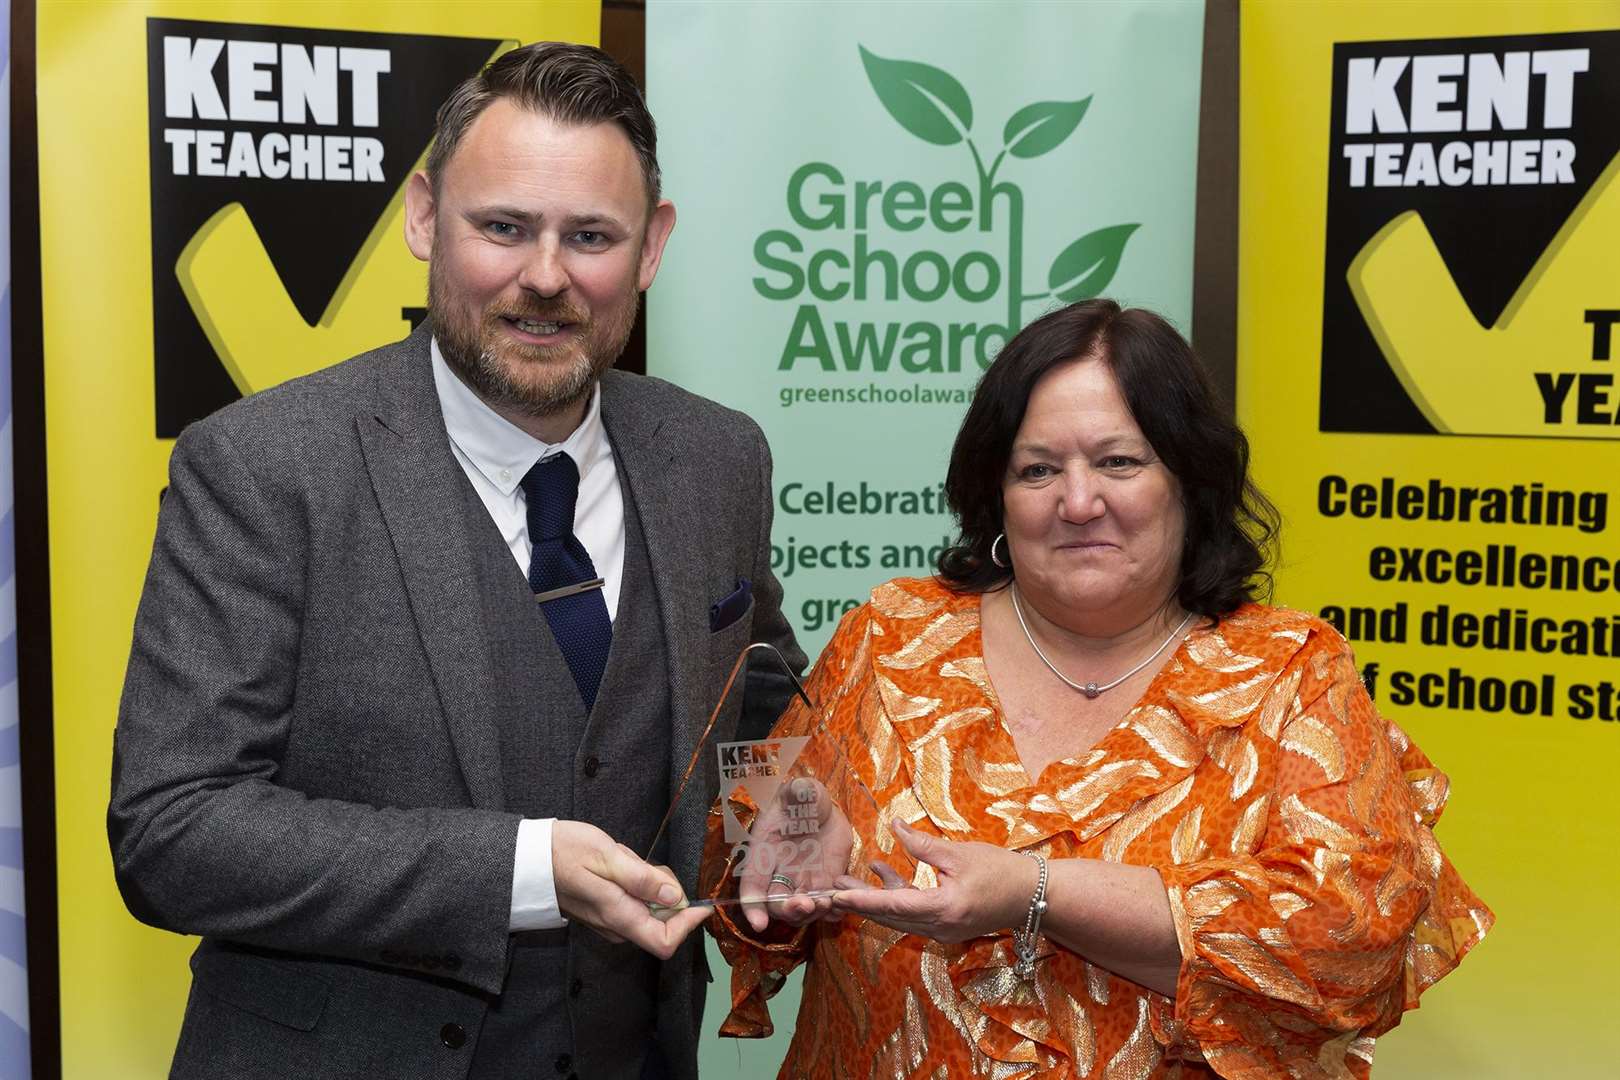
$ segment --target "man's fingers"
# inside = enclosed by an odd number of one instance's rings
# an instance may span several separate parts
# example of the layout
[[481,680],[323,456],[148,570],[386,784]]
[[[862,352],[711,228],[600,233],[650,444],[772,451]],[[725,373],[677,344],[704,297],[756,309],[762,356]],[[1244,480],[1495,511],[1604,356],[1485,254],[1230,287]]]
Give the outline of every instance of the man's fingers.
[[685,908],[667,920],[660,920],[654,917],[642,906],[630,900],[618,916],[624,921],[618,926],[629,940],[645,951],[662,959],[668,959],[691,932],[705,920],[713,909],[706,906]]
[[654,902],[667,906],[678,904],[685,895],[677,879],[668,869],[647,864],[622,844],[605,858],[605,877],[629,895],[645,902]]

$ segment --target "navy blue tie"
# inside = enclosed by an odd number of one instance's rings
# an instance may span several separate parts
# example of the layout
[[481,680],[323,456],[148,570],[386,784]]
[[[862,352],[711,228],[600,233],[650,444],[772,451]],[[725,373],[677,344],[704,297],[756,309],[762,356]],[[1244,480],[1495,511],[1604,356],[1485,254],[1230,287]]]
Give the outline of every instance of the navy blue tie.
[[[535,463],[520,483],[527,500],[527,523],[532,552],[528,578],[532,591],[539,594],[599,577],[586,548],[572,533],[579,480],[578,468],[567,454],[559,453]],[[611,645],[612,629],[602,588],[597,588],[545,601],[540,606],[577,685],[587,712],[593,707]]]

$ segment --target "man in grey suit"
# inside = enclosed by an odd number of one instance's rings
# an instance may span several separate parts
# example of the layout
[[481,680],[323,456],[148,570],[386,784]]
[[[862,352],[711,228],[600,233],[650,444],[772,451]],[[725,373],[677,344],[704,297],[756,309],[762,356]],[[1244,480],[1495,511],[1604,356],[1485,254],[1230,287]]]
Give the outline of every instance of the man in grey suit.
[[[647,901],[674,902],[695,886],[704,820],[717,783],[710,753],[647,862],[643,861],[737,654],[751,640],[769,640],[802,669],[770,565],[771,461],[756,424],[663,382],[612,371],[675,220],[659,192],[653,123],[630,76],[597,49],[550,43],[513,50],[459,88],[443,108],[427,168],[407,185],[407,244],[430,265],[429,320],[406,339],[237,403],[186,430],[176,445],[119,716],[109,826],[119,883],[131,912],[151,925],[203,936],[172,1075],[183,1077],[693,1077],[702,997],[701,908],[654,920]],[[715,736],[774,718],[791,692],[787,677],[755,669]]]

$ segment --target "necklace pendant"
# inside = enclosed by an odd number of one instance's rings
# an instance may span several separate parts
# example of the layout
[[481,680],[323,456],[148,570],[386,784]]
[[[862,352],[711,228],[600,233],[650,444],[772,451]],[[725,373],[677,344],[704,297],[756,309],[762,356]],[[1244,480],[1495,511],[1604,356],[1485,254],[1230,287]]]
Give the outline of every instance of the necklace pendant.
[[1101,691],[1095,682],[1088,682],[1083,688],[1083,692],[1088,699],[1094,699],[1098,697]]

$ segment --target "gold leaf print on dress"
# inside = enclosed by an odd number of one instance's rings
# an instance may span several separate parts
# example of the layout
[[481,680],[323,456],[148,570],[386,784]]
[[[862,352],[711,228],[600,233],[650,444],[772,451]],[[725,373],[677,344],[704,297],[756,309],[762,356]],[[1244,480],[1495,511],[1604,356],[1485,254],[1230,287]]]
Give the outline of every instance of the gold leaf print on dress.
[[961,987],[964,996],[980,1006],[1003,1003],[1010,999],[1016,989],[1023,985],[1023,981],[1013,971],[1010,966],[1000,966],[981,970],[973,974]]
[[1195,633],[1188,638],[1185,645],[1188,656],[1196,667],[1228,674],[1250,670],[1265,662],[1263,657],[1250,656],[1237,652],[1230,647],[1224,634],[1219,628],[1204,634]]
[[1281,741],[1281,746],[1286,750],[1304,757],[1315,763],[1330,783],[1338,783],[1343,779],[1345,772],[1344,749],[1336,733],[1314,716],[1306,714],[1289,724]]
[[1021,1063],[1039,1062],[1040,1058],[1039,1048],[1033,1040],[1025,1038],[1014,1045],[1008,1055],[1015,1061]]
[[1345,1063],[1345,1058],[1349,1051],[1351,1045],[1359,1035],[1359,1031],[1352,1031],[1329,1040],[1320,1047],[1316,1059],[1316,1064],[1325,1080],[1355,1080],[1355,1075]]
[[1380,914],[1387,918],[1393,914],[1397,900],[1409,891],[1420,888],[1419,882],[1398,862],[1392,862],[1375,889],[1375,902]]
[[980,620],[976,608],[954,612],[946,611],[937,616],[918,634],[895,652],[878,656],[878,664],[896,670],[913,670],[933,660],[976,629]]
[[1121,862],[1128,847],[1143,833],[1182,802],[1191,790],[1195,777],[1189,774],[1181,782],[1138,804],[1123,817],[1111,830],[1103,846],[1101,856],[1104,861]]
[[874,610],[887,618],[902,620],[920,619],[938,611],[943,605],[942,601],[918,596],[905,590],[892,581],[875,587],[871,593],[871,603]]
[[1297,668],[1291,668],[1280,677],[1262,705],[1259,729],[1268,739],[1276,740],[1287,718],[1299,710],[1298,689],[1303,673]]
[[1199,804],[1182,816],[1172,833],[1170,847],[1172,862],[1177,865],[1201,860],[1207,856],[1208,847],[1200,835],[1204,806]]
[[872,764],[874,785],[877,790],[887,788],[894,780],[901,763],[901,746],[898,734],[889,723],[880,720],[869,725],[864,725],[855,732],[852,740],[861,739],[865,741]]
[[1296,792],[1287,796],[1280,805],[1279,815],[1284,825],[1293,836],[1299,839],[1316,841],[1330,848],[1342,850],[1355,847],[1357,843],[1355,836],[1337,822],[1323,814],[1306,806]]
[[994,716],[991,709],[980,706],[973,706],[954,711],[939,718],[927,732],[914,738],[907,744],[909,749],[915,753],[923,746],[961,728],[984,722]]
[[[881,631],[869,621],[865,630],[861,635],[857,646],[844,673],[843,678],[834,691],[834,697],[842,698],[850,694],[853,688],[864,680],[868,674],[873,637]],[[824,708],[828,703],[823,700],[822,704]]]
[[945,678],[963,678],[972,683],[986,699],[993,701],[998,700],[990,680],[984,658],[976,656],[971,656],[945,662],[939,667],[939,674]]
[[1236,753],[1235,767],[1232,771],[1232,779],[1230,797],[1234,802],[1242,798],[1248,791],[1258,774],[1259,766],[1259,755],[1252,741],[1245,738],[1241,743]]
[[1110,997],[1110,977],[1107,970],[1085,961],[1085,971],[1088,997],[1097,1004],[1103,1006],[1108,1005]]
[[999,762],[982,760],[972,745],[968,745],[963,748],[961,759],[961,768],[975,786],[989,797],[999,798],[1026,786],[1028,778],[1021,764],[1017,762]]
[[1250,893],[1242,884],[1229,878],[1209,878],[1188,887],[1184,893],[1184,906],[1193,929],[1197,931],[1232,905],[1249,899]]
[[1186,694],[1178,690],[1169,691],[1168,696],[1174,703],[1195,714],[1205,714],[1215,722],[1229,724],[1240,720],[1250,714],[1260,703],[1274,680],[1273,673],[1266,670],[1242,682],[1195,694]]
[[1432,827],[1446,803],[1449,795],[1449,778],[1435,768],[1410,771],[1404,778],[1417,808],[1420,822],[1424,827]]
[[859,950],[863,969],[870,984],[875,985],[879,983],[879,966],[882,959],[899,940],[905,936],[903,932],[872,921],[863,921],[859,927]]
[[941,702],[941,698],[905,694],[891,679],[879,673],[875,680],[879,689],[883,707],[892,723],[901,723],[925,716],[937,709]]
[[1419,944],[1414,951],[1414,965],[1417,976],[1421,984],[1426,985],[1431,984],[1448,971],[1452,962],[1451,953],[1447,950],[1443,950],[1432,944]]
[[1103,1073],[1104,1080],[1146,1080],[1158,1066],[1161,1056],[1161,1050],[1152,1035],[1147,997],[1141,995],[1138,999],[1138,1018],[1130,1036],[1110,1060]]
[[1234,756],[1241,742],[1245,740],[1243,728],[1220,728],[1211,734],[1206,743],[1206,753],[1209,758],[1229,773],[1233,771]]
[[1257,935],[1261,943],[1273,951],[1292,949],[1292,942],[1286,931],[1280,927],[1272,926],[1260,926]]
[[1090,814],[1110,796],[1136,778],[1157,779],[1161,773],[1150,761],[1135,760],[1112,762],[1101,766],[1074,783],[1059,789],[1055,794],[1056,801],[1073,820],[1078,821]]
[[1175,713],[1160,706],[1150,705],[1135,710],[1129,729],[1140,737],[1165,761],[1178,768],[1190,768],[1203,758],[1204,750],[1194,735]]
[[1201,949],[1241,974],[1262,994],[1308,1008],[1319,1008],[1322,1002],[1316,991],[1280,962],[1255,939],[1244,933],[1208,933],[1199,938]]
[[836,992],[838,1003],[844,1006],[854,1023],[861,1039],[867,1039],[870,1022],[870,1011],[860,984],[834,939],[830,937],[822,937],[818,941],[814,957],[816,965],[826,980]]
[[1228,849],[1232,854],[1239,855],[1249,854],[1256,850],[1266,827],[1271,798],[1270,791],[1259,795],[1246,806],[1233,833]]
[[1087,842],[1113,826],[1123,815],[1123,811],[1116,810],[1107,814],[1095,816],[1077,829],[1077,834],[1083,842]]
[[1361,882],[1356,873],[1356,865],[1351,855],[1345,852],[1319,848],[1313,853],[1312,864],[1317,869],[1320,886],[1331,889],[1347,910],[1344,923],[1327,930],[1328,936],[1342,945],[1362,939],[1371,914]]
[[1403,758],[1410,746],[1410,740],[1399,726],[1392,721],[1387,721],[1386,735],[1397,759]]
[[1270,903],[1280,918],[1286,921],[1298,912],[1311,906],[1309,901],[1293,892],[1285,890],[1281,890],[1271,894]]
[[1049,1018],[1051,1027],[1072,1059],[1074,1075],[1082,1077],[1088,1075],[1095,1064],[1096,1048],[1095,1028],[1089,1011],[1082,1000],[1077,999],[1062,983],[1051,977],[1048,968],[1044,970],[1036,985],[1042,1013]]
[[924,990],[937,1013],[961,1036],[970,1054],[973,1072],[982,1073],[986,1067],[988,1059],[979,1047],[979,1042],[989,1021],[985,1015],[972,1009],[969,1002],[958,994],[949,974],[949,961],[944,954],[945,946],[930,940],[925,946],[920,961],[920,977]]
[[871,1080],[894,1080],[911,1076],[922,1064],[927,1055],[929,1037],[926,1018],[920,1007],[914,990],[908,986],[905,991],[903,1017],[900,1026],[888,1036],[875,1054],[870,1074]]
[[935,823],[942,829],[958,832],[969,832],[971,827],[954,805],[951,790],[952,750],[947,740],[938,739],[924,745],[915,760],[914,786],[919,800]]
[[1026,811],[1026,805],[1023,801],[1003,798],[986,806],[986,813],[1003,821],[1007,829],[1007,834],[1010,838],[1018,828]]
[[1390,778],[1386,764],[1379,755],[1364,753],[1360,755],[1360,763],[1356,776],[1344,785],[1346,806],[1352,821],[1359,823],[1372,839],[1382,838],[1382,832],[1378,827],[1376,810],[1380,797]]
[[1393,973],[1406,949],[1406,940],[1398,939],[1381,949],[1347,950],[1341,948],[1303,949],[1302,954],[1317,983],[1347,987],[1362,986],[1375,979],[1383,972]]
[[1432,831],[1426,827],[1416,829],[1414,839],[1419,864],[1427,880],[1432,881],[1440,874],[1443,864],[1444,858]]

